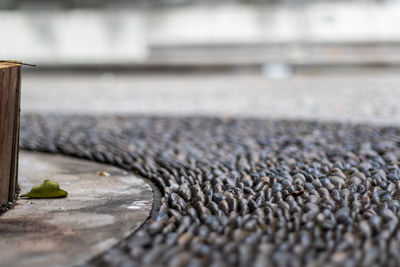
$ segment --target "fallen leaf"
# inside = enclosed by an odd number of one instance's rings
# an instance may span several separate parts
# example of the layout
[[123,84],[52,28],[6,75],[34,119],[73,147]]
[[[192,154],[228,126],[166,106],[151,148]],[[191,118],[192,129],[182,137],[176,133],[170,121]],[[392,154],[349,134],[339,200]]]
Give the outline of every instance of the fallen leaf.
[[68,192],[59,188],[59,184],[56,182],[49,180],[45,180],[41,185],[33,186],[29,193],[22,195],[21,196],[21,197],[26,198],[59,198],[66,197],[68,193]]
[[99,176],[103,176],[107,177],[111,176],[109,175],[111,174],[106,171],[101,171],[97,173]]

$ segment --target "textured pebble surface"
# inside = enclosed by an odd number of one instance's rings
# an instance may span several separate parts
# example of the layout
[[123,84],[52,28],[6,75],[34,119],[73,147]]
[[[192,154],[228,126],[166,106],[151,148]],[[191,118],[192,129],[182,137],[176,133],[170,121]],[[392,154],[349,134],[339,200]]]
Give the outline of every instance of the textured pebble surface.
[[392,127],[329,123],[210,118],[110,117],[24,115],[21,122],[21,148],[66,154],[112,164],[137,173],[151,180],[161,191],[160,207],[155,216],[137,232],[114,248],[88,263],[88,266],[156,266],[383,266],[400,266],[400,228],[398,223],[400,215],[400,128]]

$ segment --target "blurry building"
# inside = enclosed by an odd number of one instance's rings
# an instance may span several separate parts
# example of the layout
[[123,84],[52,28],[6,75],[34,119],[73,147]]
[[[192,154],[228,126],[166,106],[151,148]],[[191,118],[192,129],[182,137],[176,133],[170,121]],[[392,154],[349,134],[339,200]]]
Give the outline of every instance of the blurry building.
[[99,66],[103,65],[120,66],[155,66],[262,65],[270,62],[296,65],[341,64],[398,64],[400,60],[400,28],[395,26],[400,24],[400,3],[396,1],[296,1],[272,0],[268,1],[252,0],[234,1],[176,0],[133,0],[1,0],[0,5],[0,24],[2,35],[0,45],[0,58],[10,58],[33,62],[42,66]]

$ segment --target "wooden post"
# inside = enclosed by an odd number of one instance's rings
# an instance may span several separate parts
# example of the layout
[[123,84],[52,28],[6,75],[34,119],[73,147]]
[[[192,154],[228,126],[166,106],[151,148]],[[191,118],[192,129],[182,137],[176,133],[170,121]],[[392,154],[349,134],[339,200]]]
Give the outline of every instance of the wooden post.
[[14,200],[17,188],[18,160],[19,132],[20,102],[21,65],[13,63],[0,63],[0,206]]

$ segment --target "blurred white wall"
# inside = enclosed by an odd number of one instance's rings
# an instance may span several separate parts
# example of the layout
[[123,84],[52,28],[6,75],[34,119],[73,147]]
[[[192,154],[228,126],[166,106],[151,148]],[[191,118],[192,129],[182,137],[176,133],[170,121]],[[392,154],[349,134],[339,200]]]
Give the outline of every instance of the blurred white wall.
[[393,1],[379,4],[375,2],[331,2],[313,3],[293,6],[289,5],[243,5],[193,6],[165,9],[159,9],[151,13],[148,17],[151,23],[149,30],[149,43],[156,45],[161,45],[227,43],[255,43],[306,42],[353,42],[386,41],[400,41],[400,27],[396,27],[400,22],[400,1]]
[[[396,43],[400,41],[400,1],[388,1],[380,3],[373,1],[363,1],[359,2],[315,2],[299,5],[272,4],[266,5],[244,4],[200,5],[162,6],[158,8],[141,8],[63,9],[42,11],[32,10],[16,10],[0,11],[1,40],[0,45],[0,58],[18,59],[39,64],[137,64],[146,63],[151,57],[154,51],[173,46],[199,47],[209,45],[217,45],[221,46],[259,44],[263,45],[284,43],[289,44],[305,43],[311,45],[315,43]],[[161,58],[169,55],[157,55]],[[296,50],[297,55],[303,51]]]
[[145,23],[144,16],[134,11],[117,11],[109,12],[90,10],[73,10],[69,11],[47,11],[43,12],[13,11],[0,11],[1,40],[0,45],[0,58],[7,59],[17,59],[38,64],[102,64],[113,63],[126,64],[143,61],[147,55],[147,41],[145,37]]

